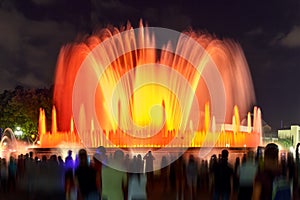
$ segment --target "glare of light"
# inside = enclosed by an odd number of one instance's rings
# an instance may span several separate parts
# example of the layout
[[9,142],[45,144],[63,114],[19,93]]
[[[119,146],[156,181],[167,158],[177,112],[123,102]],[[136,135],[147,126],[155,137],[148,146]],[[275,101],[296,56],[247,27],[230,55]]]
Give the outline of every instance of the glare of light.
[[23,135],[23,132],[20,127],[16,127],[16,131],[14,132],[16,136],[20,136]]
[[295,150],[293,146],[290,146],[289,150],[291,151],[289,152],[294,152]]
[[38,139],[37,144],[40,145],[40,141]]
[[7,142],[3,142],[3,145],[6,146],[7,144]]
[[227,144],[224,146],[229,147],[230,147],[230,144]]
[[34,133],[33,135],[32,133],[31,138],[34,139],[35,137]]
[[244,148],[246,148],[246,146],[248,145],[244,144]]
[[279,153],[282,149],[283,150],[282,146],[278,144],[277,143],[279,151]]

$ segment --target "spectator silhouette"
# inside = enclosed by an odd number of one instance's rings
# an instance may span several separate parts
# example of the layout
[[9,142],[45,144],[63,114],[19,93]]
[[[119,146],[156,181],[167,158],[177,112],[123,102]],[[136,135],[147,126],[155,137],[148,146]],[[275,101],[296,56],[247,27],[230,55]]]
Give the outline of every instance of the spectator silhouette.
[[210,159],[209,166],[209,192],[211,193],[213,190],[214,184],[215,186],[214,179],[214,171],[215,171],[218,164],[218,160],[216,155],[214,154],[213,154]]
[[12,156],[10,156],[10,159],[8,167],[8,185],[9,190],[15,191],[16,185],[16,176],[17,168],[17,164],[14,157]]
[[163,156],[162,159],[161,163],[160,176],[160,180],[162,181],[163,185],[163,190],[166,191],[169,189],[169,185],[168,172],[169,174],[168,169],[168,164],[166,156]]
[[208,164],[207,160],[202,160],[201,163],[200,170],[199,183],[201,184],[197,187],[199,188],[200,185],[200,188],[200,189],[203,188],[207,189],[208,188],[209,176],[208,178],[209,174],[208,169]]
[[96,174],[96,170],[90,166],[88,164],[88,158],[87,153],[85,149],[80,149],[78,154],[79,164],[75,171],[75,177],[76,183],[78,186],[79,192],[79,196],[84,200],[98,200],[99,198],[99,192],[97,191]]
[[229,152],[226,150],[222,150],[222,153],[220,158],[220,162],[215,166],[213,170],[214,178],[214,190],[213,199],[215,200],[219,200],[220,198],[224,200],[229,200],[233,192],[233,168],[229,165],[228,160],[228,156]]
[[190,155],[188,163],[186,169],[186,173],[187,183],[189,190],[190,199],[196,199],[197,195],[197,182],[198,168],[197,163],[193,155]]
[[274,177],[279,175],[280,173],[278,158],[279,150],[277,145],[273,143],[269,143],[266,147],[264,153],[264,162],[263,169],[262,169],[256,174],[253,189],[253,200],[268,199],[272,199],[272,185]]
[[33,153],[32,151],[28,153],[30,154],[26,154],[25,163],[25,182],[27,189],[29,199],[30,198],[35,195],[35,190],[34,186],[36,178],[36,165],[33,158]]
[[144,160],[143,162],[142,157],[139,153],[137,156],[137,164],[138,172],[143,173],[144,173]]
[[119,199],[123,199],[128,196],[128,190],[127,185],[128,187],[127,178],[127,173],[123,171],[124,169],[124,154],[121,150],[117,150],[114,154],[114,157],[108,165],[104,166],[102,166],[102,175],[101,173],[102,181],[102,199],[104,200]]
[[234,166],[234,172],[233,181],[234,193],[237,193],[238,192],[239,184],[238,170],[240,166],[240,157],[236,157],[235,163]]
[[66,170],[72,169],[73,171],[74,165],[74,161],[72,157],[72,152],[70,149],[68,152],[68,155],[65,159],[65,164]]
[[[293,155],[290,151],[288,154],[287,161],[287,175],[288,179],[291,184],[292,186],[293,184],[293,188],[297,188],[296,185],[296,180],[295,180],[297,175],[296,170],[295,162],[294,161]],[[296,190],[297,189],[293,190],[294,195],[296,196],[297,194]]]
[[7,163],[5,158],[2,158],[1,161],[0,166],[1,180],[1,184],[2,192],[4,192],[4,193],[8,192],[8,170]]
[[137,200],[135,199],[142,200],[146,200],[147,198],[147,193],[146,188],[147,178],[144,173],[134,172],[129,174],[128,189],[128,200]]
[[254,153],[253,151],[249,151],[247,155],[247,157],[243,158],[244,162],[243,160],[242,164],[238,170],[239,181],[240,185],[239,189],[238,198],[240,200],[251,200],[252,196],[253,186],[255,176],[257,172],[257,168],[258,168],[254,160]]
[[184,195],[185,179],[185,166],[183,158],[183,155],[179,155],[181,156],[175,161],[174,167],[176,180],[176,198],[179,199],[184,199]]
[[65,167],[65,164],[61,156],[58,156],[58,162],[60,167],[63,168]]
[[148,151],[148,152],[144,157],[143,159],[146,161],[146,167],[145,171],[148,172],[153,172],[153,161],[155,160],[154,156],[153,156],[151,151]]
[[147,175],[147,188],[148,186],[151,191],[153,185],[154,179],[153,162],[155,160],[154,156],[153,156],[151,151],[147,151],[149,152],[144,156],[143,160],[145,160],[146,164],[145,171]]
[[107,164],[106,155],[106,149],[102,146],[101,146],[97,148],[96,152],[93,156],[94,169],[96,170],[96,178],[97,190],[99,191],[99,195],[102,196],[102,181],[101,183],[102,177],[102,168],[103,164]]

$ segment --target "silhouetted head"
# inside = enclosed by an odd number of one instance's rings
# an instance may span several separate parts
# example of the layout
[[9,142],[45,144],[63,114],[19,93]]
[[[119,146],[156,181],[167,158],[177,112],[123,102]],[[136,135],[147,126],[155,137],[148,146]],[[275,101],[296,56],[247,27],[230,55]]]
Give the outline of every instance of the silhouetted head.
[[228,158],[229,153],[228,150],[224,149],[225,150],[222,150],[221,156],[223,157],[221,158],[227,160]]
[[212,160],[216,160],[217,158],[216,154],[213,154],[211,157]]
[[265,147],[264,156],[264,165],[265,169],[268,169],[273,171],[278,169],[278,164],[279,150],[278,146],[274,143],[270,143]]
[[58,160],[59,162],[63,162],[63,160],[61,156],[58,156]]
[[96,152],[102,154],[106,154],[106,150],[105,147],[101,146],[99,146],[96,150]]
[[265,147],[264,156],[265,159],[278,160],[279,149],[277,145],[274,143],[270,143]]
[[118,161],[122,161],[124,159],[124,155],[123,151],[119,150],[116,150],[114,154],[114,159]]
[[79,165],[87,165],[87,151],[84,149],[80,149],[78,153]]
[[196,162],[194,156],[191,154],[189,157],[189,161],[187,162],[191,163],[195,163]]
[[72,150],[68,150],[68,156],[71,156],[72,154]]
[[194,160],[194,156],[192,154],[189,156],[189,160]]

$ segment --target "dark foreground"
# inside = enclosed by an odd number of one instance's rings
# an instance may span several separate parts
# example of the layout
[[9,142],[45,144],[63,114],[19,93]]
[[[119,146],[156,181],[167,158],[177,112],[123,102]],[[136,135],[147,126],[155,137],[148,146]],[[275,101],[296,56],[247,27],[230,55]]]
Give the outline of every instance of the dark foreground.
[[[6,193],[1,192],[0,199],[3,200],[65,200],[65,196],[63,191],[59,192],[55,192],[50,190],[46,191],[38,191],[37,190],[35,194],[30,194],[25,190],[19,186],[18,187],[14,192],[10,192]],[[152,191],[150,192],[149,193],[149,200],[176,200],[176,190],[171,188],[171,186],[170,185],[167,189],[163,189],[163,182],[158,178],[160,177],[155,177]],[[212,199],[211,195],[208,189],[209,188],[199,187],[197,191],[197,199],[203,199],[201,200]],[[184,192],[184,198],[182,199],[190,199],[189,193],[187,187],[185,187]]]

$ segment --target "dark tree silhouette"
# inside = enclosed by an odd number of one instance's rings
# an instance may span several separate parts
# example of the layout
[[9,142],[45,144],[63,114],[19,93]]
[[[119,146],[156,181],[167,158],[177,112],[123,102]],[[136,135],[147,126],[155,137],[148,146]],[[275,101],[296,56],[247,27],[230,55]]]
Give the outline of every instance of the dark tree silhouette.
[[24,134],[22,135],[21,139],[26,139],[31,138],[32,141],[32,135],[37,136],[38,126],[39,108],[44,108],[46,113],[47,122],[47,126],[50,127],[51,125],[51,114],[52,104],[53,88],[33,89],[25,89],[21,86],[17,86],[14,90],[6,90],[0,94],[0,127],[3,129],[10,127],[14,131],[16,127],[20,127]]

